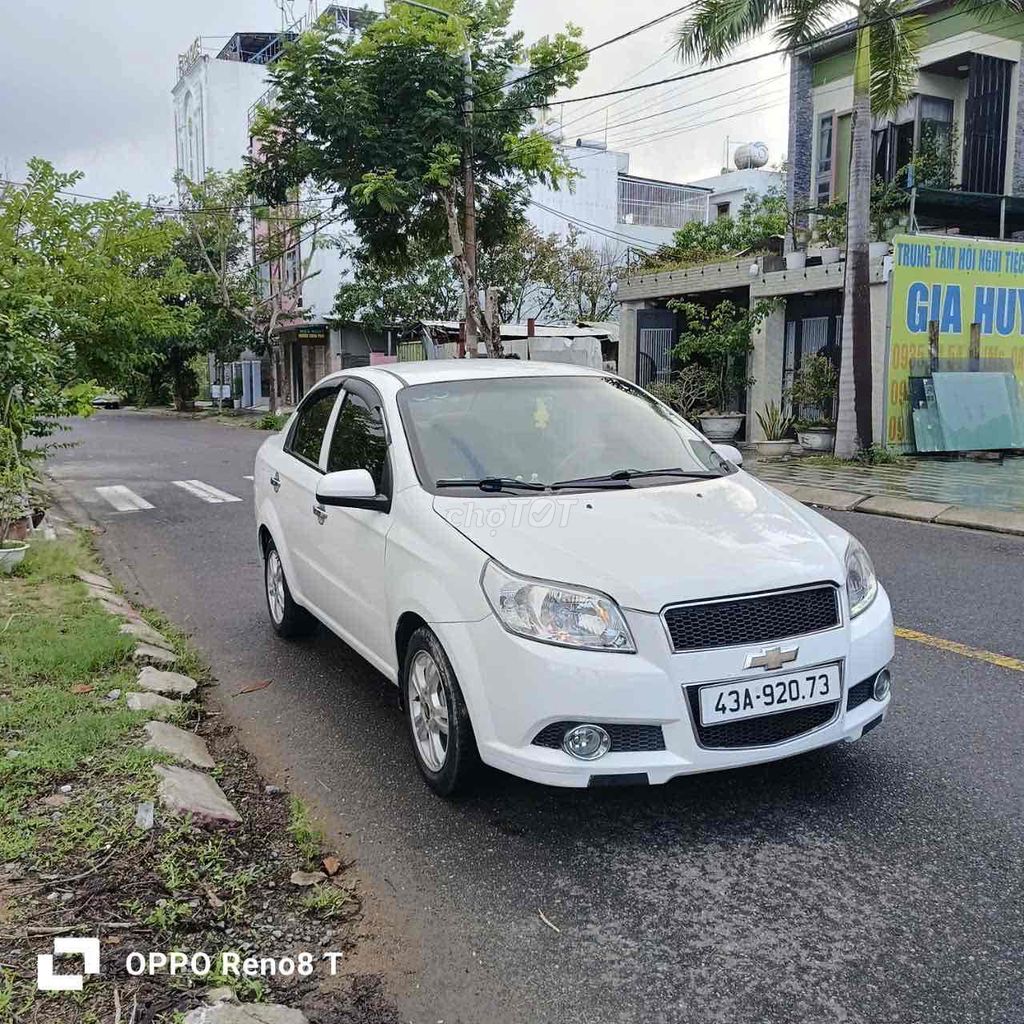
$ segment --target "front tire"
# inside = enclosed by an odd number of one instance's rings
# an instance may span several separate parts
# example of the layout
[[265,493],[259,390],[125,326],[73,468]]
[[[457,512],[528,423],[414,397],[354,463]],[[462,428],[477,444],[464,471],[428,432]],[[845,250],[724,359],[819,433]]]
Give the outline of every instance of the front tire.
[[438,639],[428,627],[421,627],[410,637],[403,664],[402,681],[406,718],[413,750],[420,771],[428,785],[441,796],[449,797],[466,790],[477,775],[480,763],[470,717],[453,669]]
[[316,621],[310,613],[295,603],[291,595],[279,553],[273,541],[268,540],[264,562],[265,591],[269,617],[273,628],[278,635],[284,638],[294,638],[309,635],[316,627]]

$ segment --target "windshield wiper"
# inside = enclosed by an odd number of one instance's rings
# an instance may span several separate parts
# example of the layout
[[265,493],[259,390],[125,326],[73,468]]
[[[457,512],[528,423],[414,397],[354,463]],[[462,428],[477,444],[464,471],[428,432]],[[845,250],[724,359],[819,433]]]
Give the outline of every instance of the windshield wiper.
[[716,479],[725,474],[705,471],[689,471],[678,468],[665,468],[667,469],[648,470],[620,469],[607,474],[555,482],[551,485],[552,489],[586,486],[608,486],[629,487],[629,480],[651,477],[668,476],[692,479]]
[[467,487],[476,487],[483,491],[490,492],[498,492],[504,490],[522,489],[537,491],[543,491],[547,489],[544,483],[523,481],[508,477],[486,477],[477,479],[464,478],[446,479],[438,479],[434,485],[438,488]]

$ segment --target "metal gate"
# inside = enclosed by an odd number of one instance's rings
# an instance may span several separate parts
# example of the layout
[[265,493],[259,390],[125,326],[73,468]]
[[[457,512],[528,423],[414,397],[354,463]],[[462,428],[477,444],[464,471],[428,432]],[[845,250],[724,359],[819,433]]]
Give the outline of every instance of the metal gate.
[[671,370],[673,348],[677,342],[676,314],[670,310],[660,309],[651,309],[637,311],[637,338],[636,381],[643,388],[657,381],[668,380]]
[[964,110],[964,143],[962,185],[964,191],[998,194],[1004,193],[1004,178],[1007,147],[1007,131],[1013,63],[978,53],[970,53],[969,60],[968,92]]

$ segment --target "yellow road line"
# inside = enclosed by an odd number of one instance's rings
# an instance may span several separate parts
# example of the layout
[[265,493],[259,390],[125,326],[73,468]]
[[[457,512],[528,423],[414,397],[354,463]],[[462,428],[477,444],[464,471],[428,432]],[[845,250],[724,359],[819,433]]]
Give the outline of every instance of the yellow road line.
[[1000,654],[902,627],[896,627],[895,632],[898,637],[977,660],[984,661],[999,667],[1024,673],[1024,660]]

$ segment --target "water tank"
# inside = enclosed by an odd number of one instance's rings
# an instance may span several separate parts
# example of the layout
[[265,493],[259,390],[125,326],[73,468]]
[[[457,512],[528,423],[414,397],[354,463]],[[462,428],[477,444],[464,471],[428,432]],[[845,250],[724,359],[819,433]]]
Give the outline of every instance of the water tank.
[[767,163],[769,154],[767,145],[762,142],[753,142],[739,146],[736,150],[734,156],[734,162],[737,169],[752,169],[764,167]]
[[575,147],[603,151],[607,151],[607,144],[601,140],[582,138],[577,138]]

